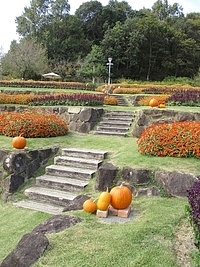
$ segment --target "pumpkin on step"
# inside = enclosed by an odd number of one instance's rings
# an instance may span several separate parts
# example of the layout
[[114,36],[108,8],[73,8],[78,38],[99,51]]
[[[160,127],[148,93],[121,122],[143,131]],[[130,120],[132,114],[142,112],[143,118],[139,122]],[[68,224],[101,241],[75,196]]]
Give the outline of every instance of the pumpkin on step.
[[149,102],[149,106],[153,107],[157,107],[159,104],[158,100],[154,98],[152,98]]
[[111,195],[108,191],[108,188],[106,192],[103,192],[101,193],[97,202],[97,209],[104,211],[107,210],[109,205],[110,205],[111,199]]
[[116,186],[113,188],[112,188],[110,192],[111,196],[111,206],[116,209],[125,209],[131,204],[132,200],[132,193],[131,189],[127,186],[123,185],[125,184],[123,182],[120,186]]
[[161,108],[166,108],[166,105],[162,103],[161,104],[160,103],[158,107]]
[[25,138],[21,136],[16,136],[18,137],[14,137],[12,140],[12,146],[17,149],[23,149],[26,145],[26,139]]
[[83,210],[89,213],[93,213],[96,212],[97,208],[97,203],[96,205],[95,199],[94,201],[91,197],[90,199],[87,199],[83,204]]

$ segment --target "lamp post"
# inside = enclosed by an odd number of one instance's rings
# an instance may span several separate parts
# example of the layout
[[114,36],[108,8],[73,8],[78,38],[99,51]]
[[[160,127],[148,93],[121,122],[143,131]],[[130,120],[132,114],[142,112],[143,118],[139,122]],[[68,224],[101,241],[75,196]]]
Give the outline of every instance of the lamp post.
[[108,64],[107,62],[108,68],[108,91],[110,88],[110,80],[111,66],[114,64],[110,62],[113,60],[112,59],[110,56],[108,59]]

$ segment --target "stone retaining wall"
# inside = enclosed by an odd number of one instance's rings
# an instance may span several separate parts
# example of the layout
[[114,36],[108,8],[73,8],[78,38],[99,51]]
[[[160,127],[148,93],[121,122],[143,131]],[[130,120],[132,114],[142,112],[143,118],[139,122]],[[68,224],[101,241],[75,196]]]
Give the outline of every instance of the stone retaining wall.
[[[41,107],[39,108],[44,109],[50,112],[60,115],[68,122],[69,126],[69,130],[84,133],[89,133],[95,126],[99,121],[104,112],[104,111],[103,107],[79,107],[73,106],[69,107],[65,106],[56,106],[52,107]],[[0,111],[14,111],[18,112],[28,108],[24,106],[0,106]]]
[[99,169],[97,176],[95,187],[96,190],[104,191],[108,188],[111,189],[114,184],[121,184],[122,181],[126,183],[132,188],[133,193],[135,196],[140,195],[152,196],[163,195],[181,197],[186,197],[187,193],[187,189],[191,188],[195,181],[197,181],[200,177],[196,175],[192,174],[173,171],[169,171],[159,170],[159,171],[142,168],[134,167],[130,167],[126,166],[121,169],[111,164],[105,163]]
[[3,171],[0,178],[0,188],[2,188],[2,192],[4,197],[9,194],[17,191],[20,186],[33,176],[34,172],[38,170],[40,167],[45,165],[51,157],[56,156],[59,151],[59,147],[55,147],[51,148],[46,148],[38,150],[26,150],[28,149],[9,151],[1,151],[0,156],[0,161],[3,166]]

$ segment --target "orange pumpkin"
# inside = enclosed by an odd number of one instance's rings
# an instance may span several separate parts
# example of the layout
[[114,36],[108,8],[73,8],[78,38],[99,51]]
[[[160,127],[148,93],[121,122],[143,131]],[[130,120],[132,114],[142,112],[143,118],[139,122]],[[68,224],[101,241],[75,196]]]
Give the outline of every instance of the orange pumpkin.
[[25,138],[21,136],[16,136],[18,137],[14,137],[12,140],[12,146],[17,149],[23,149],[26,145],[26,139]]
[[123,182],[120,186],[116,186],[113,188],[112,188],[110,192],[111,196],[111,204],[113,208],[118,209],[124,209],[128,207],[131,204],[132,200],[132,192],[130,188],[124,185],[124,183]]
[[95,200],[92,200],[91,198],[87,200],[83,203],[83,210],[89,213],[93,213],[96,212],[97,208],[97,204],[96,204]]
[[166,105],[162,103],[160,105],[159,103],[159,108],[166,108]]
[[103,192],[101,193],[97,202],[97,209],[104,211],[107,210],[109,205],[110,205],[111,199],[111,195],[108,191],[108,190],[105,192]]
[[158,100],[154,98],[152,98],[149,102],[149,106],[153,107],[157,107],[159,104]]

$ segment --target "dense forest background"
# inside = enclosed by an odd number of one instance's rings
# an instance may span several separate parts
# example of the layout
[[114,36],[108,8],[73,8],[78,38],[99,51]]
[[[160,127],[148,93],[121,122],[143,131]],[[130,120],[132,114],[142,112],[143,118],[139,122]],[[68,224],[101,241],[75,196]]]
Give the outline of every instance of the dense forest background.
[[169,77],[187,77],[192,78],[199,74],[200,64],[200,13],[184,13],[184,8],[177,3],[170,5],[167,0],[159,0],[155,2],[151,9],[145,9],[135,10],[125,1],[110,0],[108,5],[104,6],[98,1],[89,1],[82,4],[72,16],[70,12],[70,5],[68,0],[32,0],[29,7],[25,7],[22,15],[16,18],[17,32],[21,37],[20,42],[13,41],[7,54],[1,56],[1,76],[6,77],[32,79],[40,79],[42,74],[49,70],[59,73],[64,81],[83,81],[104,82],[107,78],[108,68],[107,64],[108,58],[112,57],[111,80],[125,79],[149,81],[160,81]]

